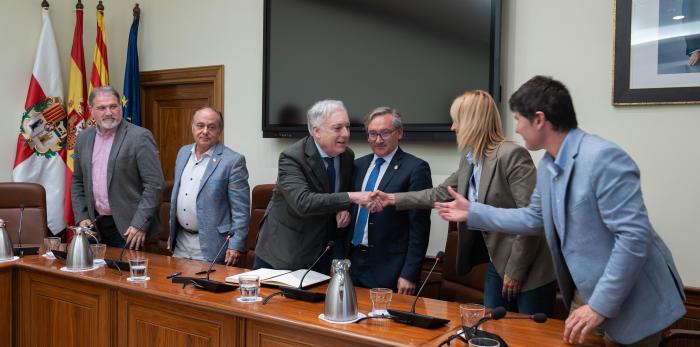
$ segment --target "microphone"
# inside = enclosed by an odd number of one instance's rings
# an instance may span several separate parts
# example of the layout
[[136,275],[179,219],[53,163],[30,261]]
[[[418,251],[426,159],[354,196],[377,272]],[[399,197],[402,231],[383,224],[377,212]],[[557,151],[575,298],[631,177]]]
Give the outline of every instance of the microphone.
[[508,346],[506,342],[499,336],[495,334],[477,329],[480,325],[489,320],[510,319],[527,319],[532,320],[537,323],[543,323],[547,321],[547,316],[543,313],[535,313],[531,315],[523,316],[506,316],[506,310],[502,307],[497,307],[492,310],[490,315],[481,319],[472,327],[463,327],[463,330],[468,338],[477,337],[488,337],[499,341],[501,346]]
[[226,292],[236,290],[237,286],[232,285],[222,282],[210,279],[210,274],[215,263],[219,256],[228,245],[231,235],[228,234],[213,260],[211,262],[207,271],[207,274],[205,278],[191,277],[185,277],[175,276],[171,278],[172,283],[194,284],[195,288],[217,293]]
[[394,321],[405,324],[430,329],[434,329],[442,326],[448,323],[450,320],[424,315],[415,313],[415,307],[420,294],[435,268],[436,266],[444,256],[444,252],[440,251],[436,256],[435,262],[423,283],[417,293],[412,305],[410,312],[388,309],[388,311]]
[[325,293],[314,292],[303,289],[303,281],[306,276],[311,270],[320,260],[334,245],[334,241],[329,241],[323,251],[316,259],[313,263],[307,270],[302,277],[299,284],[298,288],[289,287],[285,286],[279,286],[278,289],[280,289],[282,295],[288,298],[299,300],[307,302],[320,302],[325,300]]
[[[130,266],[128,261],[123,261],[123,255],[127,247],[128,243],[125,242],[121,249],[118,259],[103,259],[108,267],[116,269],[119,271],[120,275],[122,270],[126,271],[130,271]],[[93,224],[97,229],[96,223],[97,217]]]
[[25,207],[24,202],[19,204],[20,215],[19,219],[18,236],[18,246],[13,248],[14,254],[18,256],[31,255],[38,254],[39,247],[35,246],[22,246],[21,231],[22,230],[23,214]]

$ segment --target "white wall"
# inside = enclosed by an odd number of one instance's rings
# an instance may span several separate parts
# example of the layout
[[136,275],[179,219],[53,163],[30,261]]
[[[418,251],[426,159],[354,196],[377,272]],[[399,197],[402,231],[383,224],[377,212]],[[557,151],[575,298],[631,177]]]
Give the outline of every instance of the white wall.
[[[550,75],[566,83],[573,96],[581,128],[617,142],[630,153],[641,169],[643,190],[652,222],[671,249],[686,285],[700,287],[700,272],[692,270],[700,259],[697,253],[700,237],[694,199],[700,195],[700,183],[691,176],[700,170],[700,161],[692,142],[700,123],[700,105],[672,106],[616,107],[611,106],[613,37],[612,1],[503,0],[503,95],[508,96],[534,74]],[[142,15],[139,42],[141,70],[149,70],[225,64],[225,144],[247,155],[251,185],[275,181],[278,154],[291,140],[261,139],[262,69],[262,0],[140,0]],[[10,180],[19,118],[23,107],[41,23],[39,1],[5,0],[0,3],[0,45],[3,49],[0,66],[0,114],[3,118],[0,130],[0,159],[0,181]],[[121,91],[127,40],[133,2],[105,0],[107,36],[112,84]],[[430,161],[435,185],[453,171],[458,163],[454,144],[404,143],[404,149]],[[74,0],[52,0],[51,10],[66,82],[74,22]],[[84,39],[88,69],[91,64],[95,33],[95,0],[86,0]],[[446,224],[434,216],[429,253],[434,254],[444,246]],[[362,139],[351,142],[357,156],[370,152]],[[519,142],[519,137],[512,133],[512,116],[504,111],[507,133]],[[507,111],[507,105],[504,100],[501,109]],[[542,153],[534,153],[537,160]]]

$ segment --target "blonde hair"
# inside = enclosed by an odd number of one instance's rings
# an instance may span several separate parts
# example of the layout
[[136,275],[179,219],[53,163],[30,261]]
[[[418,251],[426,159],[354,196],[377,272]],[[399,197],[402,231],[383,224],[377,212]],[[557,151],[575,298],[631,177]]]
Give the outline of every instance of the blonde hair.
[[471,150],[474,161],[481,161],[487,156],[491,155],[505,139],[499,112],[493,99],[487,92],[480,90],[468,91],[454,100],[450,109],[450,114],[456,126],[457,143],[460,150],[467,148]]

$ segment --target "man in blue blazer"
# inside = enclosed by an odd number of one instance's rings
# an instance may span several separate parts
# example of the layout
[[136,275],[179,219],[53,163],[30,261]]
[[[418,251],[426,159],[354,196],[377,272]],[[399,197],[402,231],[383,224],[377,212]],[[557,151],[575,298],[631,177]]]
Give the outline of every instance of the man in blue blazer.
[[455,201],[435,204],[442,217],[451,221],[467,221],[469,227],[520,234],[536,234],[544,231],[553,259],[561,293],[571,310],[565,325],[564,340],[570,343],[581,342],[593,328],[600,325],[604,331],[606,342],[611,345],[657,346],[663,330],[685,314],[683,287],[669,250],[650,224],[640,187],[640,173],[634,161],[617,145],[577,128],[576,116],[569,92],[563,84],[548,77],[536,76],[519,88],[510,99],[510,109],[515,112],[516,130],[523,138],[529,150],[545,149],[546,153],[539,166],[537,184],[528,207],[517,209],[500,209],[477,203],[471,203],[452,191]]
[[[346,254],[352,261],[350,272],[354,282],[361,286],[371,288],[390,288],[402,294],[413,294],[420,275],[421,266],[428,246],[430,227],[430,210],[397,211],[393,206],[378,213],[369,214],[366,208],[358,208],[353,209],[354,222],[346,238]],[[365,124],[368,135],[368,140],[373,152],[356,160],[354,166],[353,191],[372,191],[397,192],[418,191],[432,187],[431,173],[428,163],[402,150],[399,146],[403,133],[401,117],[394,109],[387,107],[378,107],[367,116]]]
[[[169,248],[173,251],[173,256],[190,259],[223,262],[231,266],[238,261],[244,248],[247,235],[250,209],[248,175],[244,156],[219,143],[219,138],[223,128],[223,119],[220,112],[210,107],[202,107],[194,111],[192,123],[192,130],[195,143],[184,146],[179,150],[176,161],[174,182],[171,199]],[[215,259],[227,235],[231,235],[226,252],[221,254]]]

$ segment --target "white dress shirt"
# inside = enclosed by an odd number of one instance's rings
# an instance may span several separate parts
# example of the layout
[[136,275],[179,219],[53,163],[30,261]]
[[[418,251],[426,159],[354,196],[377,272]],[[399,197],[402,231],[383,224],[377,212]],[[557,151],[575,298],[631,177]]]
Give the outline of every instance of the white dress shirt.
[[[382,157],[385,161],[380,169],[375,185],[371,190],[375,191],[379,185],[391,162],[398,148],[397,146],[391,153],[384,157]],[[362,185],[362,191],[365,191],[365,187],[370,176],[375,166],[376,160],[380,157],[375,154],[371,164],[368,168],[364,177]],[[367,225],[365,225],[363,238],[361,244],[367,246],[368,244],[368,221]],[[359,207],[358,212],[355,218],[356,221],[359,214]]]
[[213,152],[213,147],[203,154],[201,158],[197,159],[195,154],[196,144],[192,149],[187,163],[184,169],[181,177],[179,190],[177,198],[177,209],[176,214],[178,222],[181,227],[190,230],[198,230],[197,209],[197,197],[201,183],[202,178]]

